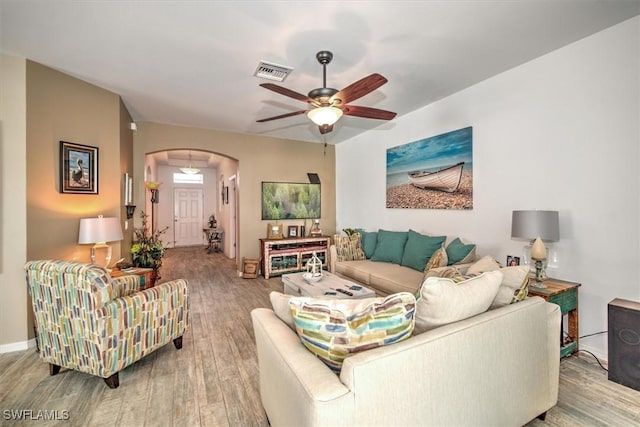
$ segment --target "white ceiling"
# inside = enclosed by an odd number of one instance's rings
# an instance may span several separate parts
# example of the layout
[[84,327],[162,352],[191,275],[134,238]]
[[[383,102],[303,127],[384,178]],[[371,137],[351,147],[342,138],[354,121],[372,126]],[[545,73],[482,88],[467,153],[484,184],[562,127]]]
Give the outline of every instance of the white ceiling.
[[[317,142],[324,142],[316,127],[303,115],[265,123],[255,123],[259,119],[304,109],[307,105],[257,86],[268,81],[252,76],[260,59],[295,68],[292,74],[280,85],[304,94],[322,85],[322,69],[314,57],[319,50],[331,50],[335,56],[327,71],[327,86],[339,89],[374,72],[384,75],[390,82],[352,104],[394,111],[401,116],[501,72],[639,14],[640,0],[356,1],[164,1],[0,0],[0,51],[36,61],[120,94],[135,120],[157,122]],[[394,127],[394,123],[344,116],[327,136],[326,143],[339,143],[370,129],[383,132]]]

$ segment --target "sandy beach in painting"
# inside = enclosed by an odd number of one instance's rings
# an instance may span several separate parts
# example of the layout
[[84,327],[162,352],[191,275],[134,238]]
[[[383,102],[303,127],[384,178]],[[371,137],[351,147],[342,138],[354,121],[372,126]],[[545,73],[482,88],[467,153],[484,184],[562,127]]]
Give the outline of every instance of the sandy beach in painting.
[[473,208],[472,185],[472,169],[463,171],[460,185],[457,191],[453,193],[447,193],[443,191],[417,188],[411,184],[405,184],[388,188],[386,192],[386,208],[393,208],[435,209],[455,209],[464,210]]

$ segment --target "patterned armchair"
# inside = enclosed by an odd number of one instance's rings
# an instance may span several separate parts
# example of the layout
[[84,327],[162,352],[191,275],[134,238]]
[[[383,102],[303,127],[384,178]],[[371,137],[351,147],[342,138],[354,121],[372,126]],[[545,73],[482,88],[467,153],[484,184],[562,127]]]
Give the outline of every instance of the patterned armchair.
[[25,266],[27,283],[32,300],[40,358],[50,364],[50,374],[55,375],[63,367],[102,377],[111,389],[119,386],[118,372],[173,340],[176,349],[182,348],[182,337],[189,324],[189,296],[186,280],[178,280],[161,284],[146,290],[141,290],[140,277],[133,275],[111,278],[106,270],[95,265],[55,260],[29,261]]

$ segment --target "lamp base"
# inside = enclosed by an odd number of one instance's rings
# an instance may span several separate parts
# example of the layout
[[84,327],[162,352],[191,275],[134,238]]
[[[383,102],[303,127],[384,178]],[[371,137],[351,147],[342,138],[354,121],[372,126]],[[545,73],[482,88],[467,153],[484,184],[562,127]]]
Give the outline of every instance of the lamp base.
[[540,289],[547,288],[543,281],[547,278],[544,267],[544,260],[535,259],[535,263],[536,279],[534,283],[529,286],[531,286]]
[[91,263],[102,267],[107,268],[111,260],[112,254],[112,250],[111,246],[105,243],[96,243],[91,249],[90,255],[91,259]]

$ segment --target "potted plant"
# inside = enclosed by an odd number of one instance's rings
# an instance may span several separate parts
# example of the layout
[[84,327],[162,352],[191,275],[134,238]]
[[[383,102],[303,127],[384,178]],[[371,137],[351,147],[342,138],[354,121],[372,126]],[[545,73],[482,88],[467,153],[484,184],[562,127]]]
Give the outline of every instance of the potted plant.
[[162,260],[165,250],[163,243],[160,239],[160,236],[167,231],[168,227],[152,232],[150,230],[148,224],[148,215],[141,211],[142,227],[134,231],[134,242],[130,251],[132,255],[132,262],[134,266],[144,268],[153,268],[152,281],[152,287],[156,280],[160,280],[159,271],[162,264]]

